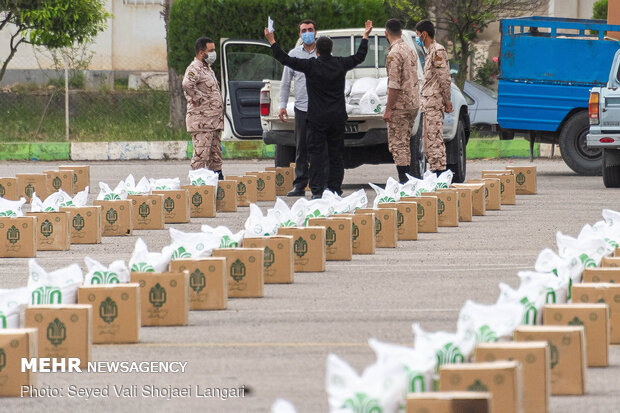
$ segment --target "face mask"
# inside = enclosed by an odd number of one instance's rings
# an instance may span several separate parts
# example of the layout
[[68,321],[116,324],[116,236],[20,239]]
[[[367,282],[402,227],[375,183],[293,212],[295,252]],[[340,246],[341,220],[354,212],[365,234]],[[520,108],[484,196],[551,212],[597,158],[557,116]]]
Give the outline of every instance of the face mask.
[[421,41],[420,37],[416,37],[416,41],[420,47],[421,47],[423,51],[424,49],[424,44],[422,40]]
[[209,52],[206,57],[203,57],[203,61],[206,63],[210,65],[214,63],[216,61],[217,57],[217,55],[215,51],[211,51],[213,52]]
[[306,33],[302,33],[301,38],[303,43],[307,45],[310,45],[314,43],[315,39],[315,37],[314,32],[304,32]]

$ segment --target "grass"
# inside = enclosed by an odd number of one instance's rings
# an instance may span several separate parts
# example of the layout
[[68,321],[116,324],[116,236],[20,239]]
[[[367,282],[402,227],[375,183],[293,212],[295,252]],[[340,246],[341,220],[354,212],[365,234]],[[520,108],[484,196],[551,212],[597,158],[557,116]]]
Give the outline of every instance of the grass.
[[[189,136],[185,131],[177,132],[168,127],[169,111],[169,99],[167,91],[103,91],[95,92],[75,91],[70,94],[70,140],[75,142],[98,141],[141,141],[188,140]],[[0,92],[0,142],[60,142],[65,141],[64,93],[53,88],[37,90],[26,88],[17,92]],[[37,134],[37,129],[48,102],[49,106]]]

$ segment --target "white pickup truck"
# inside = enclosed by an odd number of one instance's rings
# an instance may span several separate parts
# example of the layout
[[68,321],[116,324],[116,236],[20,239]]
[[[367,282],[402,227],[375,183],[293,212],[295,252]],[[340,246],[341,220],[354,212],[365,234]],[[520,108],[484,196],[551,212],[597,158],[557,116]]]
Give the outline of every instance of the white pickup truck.
[[601,148],[603,152],[602,172],[604,184],[607,188],[615,188],[620,187],[620,50],[615,54],[610,73],[608,82],[605,87],[595,87],[591,89],[589,104],[589,111],[590,129],[586,140],[588,148]]
[[[222,40],[220,54],[222,58],[222,88],[226,109],[225,131],[222,139],[253,139],[262,138],[266,144],[276,144],[276,166],[287,166],[295,159],[294,113],[289,113],[289,121],[283,122],[278,118],[279,107],[280,81],[283,68],[271,55],[268,43],[256,40]],[[349,115],[346,125],[344,162],[346,168],[353,168],[365,164],[393,163],[387,144],[387,130],[381,114]],[[464,182],[466,174],[466,146],[469,139],[470,123],[466,101],[458,87],[452,82],[451,95],[454,111],[444,116],[444,139],[446,146],[448,167],[455,173],[454,182]],[[385,60],[389,45],[384,35],[375,33],[370,35],[368,53],[365,61],[347,74],[347,79],[351,82],[364,77],[386,77]],[[328,35],[334,42],[333,54],[337,56],[347,56],[355,53],[361,40],[362,29],[321,30],[318,35]],[[426,169],[426,160],[422,150],[421,135],[422,129],[421,116],[418,112],[412,132],[411,147],[412,151],[412,172],[420,178]],[[419,59],[418,76],[421,86],[423,71],[424,53],[415,41],[416,35],[415,31],[403,30],[403,39],[416,53]],[[290,101],[294,100],[292,87]]]

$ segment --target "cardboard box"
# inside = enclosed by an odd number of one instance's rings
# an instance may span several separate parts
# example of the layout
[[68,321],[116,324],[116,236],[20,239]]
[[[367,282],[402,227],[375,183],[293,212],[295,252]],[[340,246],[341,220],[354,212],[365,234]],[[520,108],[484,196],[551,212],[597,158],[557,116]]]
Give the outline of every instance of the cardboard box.
[[619,268],[620,266],[620,257],[603,257],[601,261],[601,265],[600,266],[604,268]]
[[0,258],[31,258],[36,256],[37,237],[36,236],[36,226],[37,222],[35,217],[29,216],[25,217],[0,217]]
[[140,286],[136,283],[122,283],[124,284],[96,285],[78,287],[78,304],[92,305],[92,343],[99,344],[137,343],[139,339],[140,319]]
[[[460,212],[459,207],[459,190],[452,188],[440,189],[435,193],[438,199],[438,223],[439,227],[458,227],[459,223],[459,216]],[[469,202],[470,209],[471,211],[471,202]],[[463,193],[466,197],[467,194]]]
[[48,176],[45,174],[16,174],[18,197],[25,197],[30,202],[33,194],[36,193],[39,198],[43,200],[47,198],[48,194]]
[[216,194],[216,210],[219,212],[237,212],[237,181],[233,180],[219,180]]
[[620,257],[620,248],[617,248],[614,250],[613,257],[618,257],[616,258]]
[[[20,329],[0,329],[0,397],[22,397],[21,386],[36,386],[36,374],[28,370],[22,373],[21,364],[22,358],[29,359],[37,357],[37,346],[38,342],[37,329],[31,328],[22,328]],[[22,396],[30,396],[28,392]]]
[[485,207],[487,211],[494,210],[501,210],[501,182],[499,178],[484,178],[482,179],[476,179],[468,180],[467,183],[484,183],[485,185],[484,194],[485,192],[485,200],[486,202]]
[[245,175],[256,176],[257,186],[257,201],[276,201],[276,185],[275,180],[276,176],[276,172],[272,171],[265,171],[263,172],[250,172]]
[[244,238],[243,243],[243,248],[260,248],[264,249],[264,284],[276,283],[283,284],[293,283],[294,279],[293,236],[287,235],[275,235],[267,237],[254,237]]
[[536,166],[522,166],[520,167],[506,167],[507,170],[511,170],[515,174],[516,190],[516,195],[529,195],[537,193],[537,187]]
[[158,194],[163,195],[164,223],[188,223],[190,220],[190,204],[189,191],[186,189],[181,189],[179,190],[155,190],[151,193],[155,195]]
[[609,308],[607,304],[584,304],[577,303],[573,304],[548,304],[543,307],[543,321],[544,325],[567,325],[571,326],[576,325],[580,325],[584,326],[585,331],[587,362],[587,367],[604,367],[608,366],[608,353],[610,338],[609,321]]
[[0,178],[0,197],[9,200],[19,200],[18,195],[18,187],[16,178]]
[[407,394],[406,407],[406,413],[489,413],[492,401],[492,394],[483,392],[471,392],[433,392],[413,393]]
[[165,223],[163,204],[164,202],[163,195],[152,194],[150,195],[129,195],[128,197],[132,202],[132,224],[134,230],[153,230],[164,229],[164,221]]
[[468,188],[472,190],[472,212],[473,216],[482,216],[486,215],[486,208],[485,187],[486,187],[484,183],[471,183],[469,184],[452,184],[452,187],[459,189],[462,188]]
[[436,197],[434,192],[433,195],[422,194],[422,197],[402,197],[401,201],[405,202],[408,201],[417,202],[418,233],[434,233],[438,232],[439,221],[438,216],[438,207],[439,205],[437,195]]
[[396,202],[382,203],[378,204],[378,208],[395,208],[397,211],[397,240],[418,240],[418,221],[417,216],[418,210],[416,202],[400,201],[402,202]]
[[612,283],[582,283],[572,285],[572,303],[604,303],[609,306],[610,322],[610,344],[620,344],[620,284]]
[[548,341],[550,348],[551,388],[551,395],[581,395],[586,393],[586,380],[585,375],[586,363],[585,335],[583,326],[522,326],[517,327],[514,333],[514,340],[519,342],[540,341]]
[[133,207],[132,202],[129,198],[125,200],[110,200],[112,201],[94,200],[93,205],[101,207],[101,228],[102,236],[106,237],[113,236],[123,236],[132,235],[133,231]]
[[348,214],[343,214],[344,216],[348,216],[352,218],[352,250],[353,254],[375,254],[376,248],[375,223],[375,216],[374,211],[370,213]]
[[170,266],[171,272],[180,272],[187,271],[189,274],[189,290],[190,310],[223,310],[227,308],[228,290],[226,259],[222,257],[204,257],[200,258],[180,259],[171,261]]
[[71,241],[70,212],[30,212],[25,215],[31,216],[36,218],[36,249],[39,251],[66,251],[70,249]]
[[549,413],[549,399],[551,391],[550,356],[549,344],[545,341],[539,342],[514,342],[478,343],[474,352],[474,358],[476,362],[492,362],[502,360],[513,360],[521,362],[523,390],[523,413]]
[[263,297],[264,277],[264,249],[260,248],[221,248],[213,251],[213,257],[226,257],[228,292],[228,298],[258,298]]
[[188,195],[190,202],[190,218],[210,218],[216,216],[216,198],[217,188],[213,186],[197,186],[187,185],[180,188],[188,190]]
[[131,283],[138,283],[140,287],[140,314],[141,326],[176,326],[187,325],[189,309],[189,272],[182,272],[154,273],[150,272],[146,273],[133,272],[129,274]]
[[60,170],[72,170],[74,173],[74,190],[76,193],[84,190],[88,187],[90,188],[90,165],[61,165],[57,168]]
[[57,171],[44,171],[43,173],[48,176],[47,182],[48,182],[47,194],[52,194],[58,192],[58,190],[62,190],[71,196],[75,195],[74,194],[74,175],[73,171],[61,170]]
[[289,235],[293,236],[294,272],[324,272],[326,265],[326,231],[325,227],[282,227],[278,229],[278,235]]
[[487,392],[492,394],[490,413],[523,413],[523,393],[522,372],[520,363],[516,361],[496,361],[498,362],[480,363],[448,364],[439,368],[439,391],[466,391]]
[[501,205],[516,205],[516,185],[515,178],[514,174],[510,171],[506,170],[507,171],[482,171],[482,178],[500,178]]
[[295,174],[294,167],[268,167],[264,169],[267,171],[275,171],[276,196],[286,196],[289,192],[293,190],[293,183],[295,179]]
[[92,309],[91,305],[37,305],[27,307],[25,311],[25,327],[38,329],[38,357],[45,358],[80,358],[80,368],[86,368],[88,362],[91,358],[92,330]]
[[380,209],[359,209],[354,212],[357,214],[375,213],[375,228],[376,248],[397,248],[397,238],[398,234],[397,227],[397,208],[382,208]]
[[458,208],[459,222],[471,222],[473,219],[473,194],[471,188],[455,188],[453,187],[449,189],[453,189],[457,191],[458,199]]
[[610,267],[604,267],[600,268],[586,268],[582,273],[582,279],[583,283],[596,283],[600,282],[607,283],[615,283],[620,284],[620,268]]
[[326,259],[329,261],[348,261],[352,260],[352,220],[348,217],[335,217],[317,218],[312,218],[308,220],[308,226],[322,226],[326,228]]
[[255,176],[228,176],[226,180],[235,180],[237,183],[236,189],[237,193],[237,206],[242,207],[249,207],[250,203],[257,203],[257,185]]
[[101,227],[101,206],[85,206],[83,207],[61,207],[60,212],[69,212],[70,214],[69,220],[71,233],[71,244],[97,244],[101,243],[101,238],[102,234]]

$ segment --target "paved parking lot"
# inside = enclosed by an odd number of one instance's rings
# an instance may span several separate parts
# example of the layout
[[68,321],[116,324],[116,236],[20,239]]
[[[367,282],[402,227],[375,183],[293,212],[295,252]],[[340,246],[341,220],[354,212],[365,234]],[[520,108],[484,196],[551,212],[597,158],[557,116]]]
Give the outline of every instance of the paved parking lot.
[[[601,177],[576,177],[562,161],[537,160],[539,195],[518,197],[516,206],[507,206],[455,228],[441,228],[438,234],[421,234],[418,241],[399,242],[398,249],[379,249],[375,256],[355,256],[352,262],[328,262],[326,273],[296,274],[293,285],[266,285],[264,299],[230,299],[228,311],[191,312],[188,327],[141,328],[141,341],[138,345],[94,346],[93,360],[177,360],[189,362],[185,374],[39,374],[39,385],[60,387],[63,398],[5,399],[0,401],[0,411],[111,411],[115,412],[160,411],[185,408],[207,412],[266,412],[278,396],[292,401],[300,412],[327,412],[325,385],[325,364],[328,353],[337,353],[359,371],[374,361],[374,356],[366,342],[369,337],[405,345],[413,344],[412,321],[420,322],[425,329],[454,331],[459,310],[466,299],[488,304],[495,301],[499,293],[498,282],[517,285],[516,271],[531,269],[540,250],[554,246],[557,230],[575,237],[584,224],[599,221],[603,208],[620,209],[620,192],[604,188]],[[551,397],[551,412],[614,412],[620,407],[620,346],[610,351],[610,367],[587,370],[588,395],[581,397]],[[141,397],[80,399],[68,397],[68,387],[72,384],[91,388],[115,385],[199,386],[203,388],[245,386],[245,398],[218,399],[193,397],[171,400]],[[106,238],[97,246],[73,245],[70,252],[39,252],[37,261],[45,268],[52,270],[78,261],[84,269],[83,258],[89,256],[107,264],[116,259],[129,259],[136,239],[141,236],[151,249],[160,249],[171,242],[166,231],[136,231],[132,237]],[[186,179],[189,162],[144,162],[93,163],[91,168],[92,198],[98,193],[97,182],[103,181],[114,185],[131,172],[137,177],[180,177]],[[367,182],[382,183],[395,172],[393,165],[363,166],[345,173],[345,195],[361,187],[367,188],[370,200],[375,197]],[[0,263],[0,289],[26,285],[28,260],[3,259]],[[242,229],[249,210],[243,207],[236,213],[221,213],[214,219],[193,219],[191,223],[174,227],[184,231],[199,231],[202,224],[225,225],[235,231]],[[5,163],[0,166],[0,176],[12,176],[17,172],[35,172],[55,168],[55,163]],[[469,161],[468,178],[480,177],[480,170],[525,164],[526,160]],[[225,163],[224,174],[238,174],[271,166],[272,162],[238,161]]]

